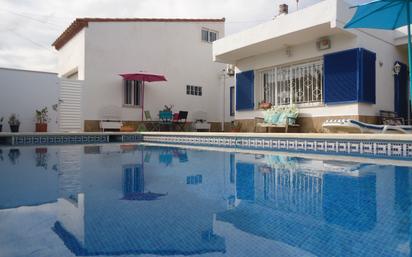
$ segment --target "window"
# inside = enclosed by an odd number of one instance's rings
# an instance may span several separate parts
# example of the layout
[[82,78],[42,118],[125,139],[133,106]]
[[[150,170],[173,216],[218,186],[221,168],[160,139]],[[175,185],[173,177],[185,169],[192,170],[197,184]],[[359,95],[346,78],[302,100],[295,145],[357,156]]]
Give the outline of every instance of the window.
[[135,164],[137,165],[132,164],[134,165],[125,165],[122,167],[123,173],[122,181],[123,187],[123,192],[124,196],[126,196],[131,193],[140,193],[144,192],[144,179],[143,170],[140,164]]
[[124,87],[124,105],[129,106],[138,106],[140,105],[141,97],[141,82],[139,81],[133,81],[125,80]]
[[213,42],[217,40],[218,38],[218,33],[215,31],[204,28],[203,28],[201,32],[201,35],[202,41],[209,42]]
[[186,90],[186,94],[189,95],[202,96],[202,87],[198,86],[191,85],[187,85]]
[[202,41],[210,42],[209,41],[209,31],[207,30],[202,29]]
[[195,175],[193,176],[187,176],[186,179],[186,184],[190,185],[194,185],[201,184],[202,182],[202,175]]
[[209,38],[210,42],[213,42],[217,40],[217,33],[212,31],[209,31]]
[[230,116],[235,116],[235,90],[234,86],[231,86],[230,89]]
[[304,104],[309,104],[320,103],[324,100],[322,99],[323,83],[323,61],[321,60],[294,65],[276,67],[272,69],[260,72],[260,84],[258,98],[258,102],[269,102],[273,105]]

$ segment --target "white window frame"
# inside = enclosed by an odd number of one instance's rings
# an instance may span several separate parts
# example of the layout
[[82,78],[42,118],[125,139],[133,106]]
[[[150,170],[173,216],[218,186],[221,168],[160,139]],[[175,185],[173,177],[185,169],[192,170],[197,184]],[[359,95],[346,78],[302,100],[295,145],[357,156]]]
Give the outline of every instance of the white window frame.
[[[204,43],[205,42],[211,43],[219,39],[219,35],[218,31],[213,30],[206,28],[202,28],[201,31],[201,39]],[[207,40],[203,39],[203,31],[206,31],[207,33]],[[211,35],[213,32],[216,36],[215,40],[212,41],[211,39]]]
[[[135,81],[137,80],[130,81],[124,80],[123,87],[123,107],[135,108],[139,108],[141,107],[142,97],[141,92],[142,94],[142,82],[140,81]],[[126,94],[126,87],[129,81],[130,83],[131,81],[131,92],[129,97],[131,97],[131,101],[130,103],[126,103],[126,99],[128,98]],[[136,87],[138,91],[138,95],[136,97]],[[136,102],[137,100],[137,104]]]
[[[257,85],[255,102],[258,103],[264,101],[270,102],[274,106],[283,106],[293,104],[302,107],[321,106],[324,104],[323,93],[324,88],[323,81],[323,58],[318,58],[301,62],[284,65],[275,66],[270,68],[263,69],[258,71]],[[287,95],[280,96],[279,90],[283,90]],[[265,87],[265,80],[270,85]],[[267,93],[265,95],[265,89]]]

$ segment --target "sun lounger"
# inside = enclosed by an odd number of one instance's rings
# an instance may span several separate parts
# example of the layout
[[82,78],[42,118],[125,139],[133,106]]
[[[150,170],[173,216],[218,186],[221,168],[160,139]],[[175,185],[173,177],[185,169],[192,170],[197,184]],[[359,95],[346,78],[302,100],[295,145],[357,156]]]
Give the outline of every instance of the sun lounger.
[[402,133],[406,134],[412,133],[412,126],[406,125],[378,125],[366,123],[351,119],[346,120],[328,120],[323,123],[322,127],[328,131],[334,133],[393,133],[397,134]]

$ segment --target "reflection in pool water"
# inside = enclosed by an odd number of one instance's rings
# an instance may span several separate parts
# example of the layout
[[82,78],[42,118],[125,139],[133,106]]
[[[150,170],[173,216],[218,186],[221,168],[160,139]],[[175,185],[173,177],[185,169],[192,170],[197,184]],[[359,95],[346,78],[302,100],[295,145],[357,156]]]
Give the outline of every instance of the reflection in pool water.
[[[131,254],[229,256],[410,256],[410,215],[411,197],[410,186],[412,175],[411,168],[346,162],[315,160],[283,156],[246,154],[131,145],[103,145],[99,146],[65,146],[42,148],[20,147],[18,161],[0,159],[0,248],[6,256],[94,256],[98,255],[113,256]],[[19,228],[18,223],[23,223],[32,229]],[[8,149],[1,150],[8,153]]]

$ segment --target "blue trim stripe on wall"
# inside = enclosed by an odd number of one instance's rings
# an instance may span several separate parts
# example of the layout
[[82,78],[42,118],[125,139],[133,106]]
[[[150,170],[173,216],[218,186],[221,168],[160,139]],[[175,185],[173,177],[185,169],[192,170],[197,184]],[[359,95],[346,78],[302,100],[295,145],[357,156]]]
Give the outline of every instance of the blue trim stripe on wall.
[[324,99],[325,103],[339,103],[356,102],[375,103],[376,89],[376,54],[363,48],[356,48],[324,55]]
[[254,72],[252,69],[251,71],[247,71],[239,73],[236,74],[236,110],[249,110],[254,108]]

